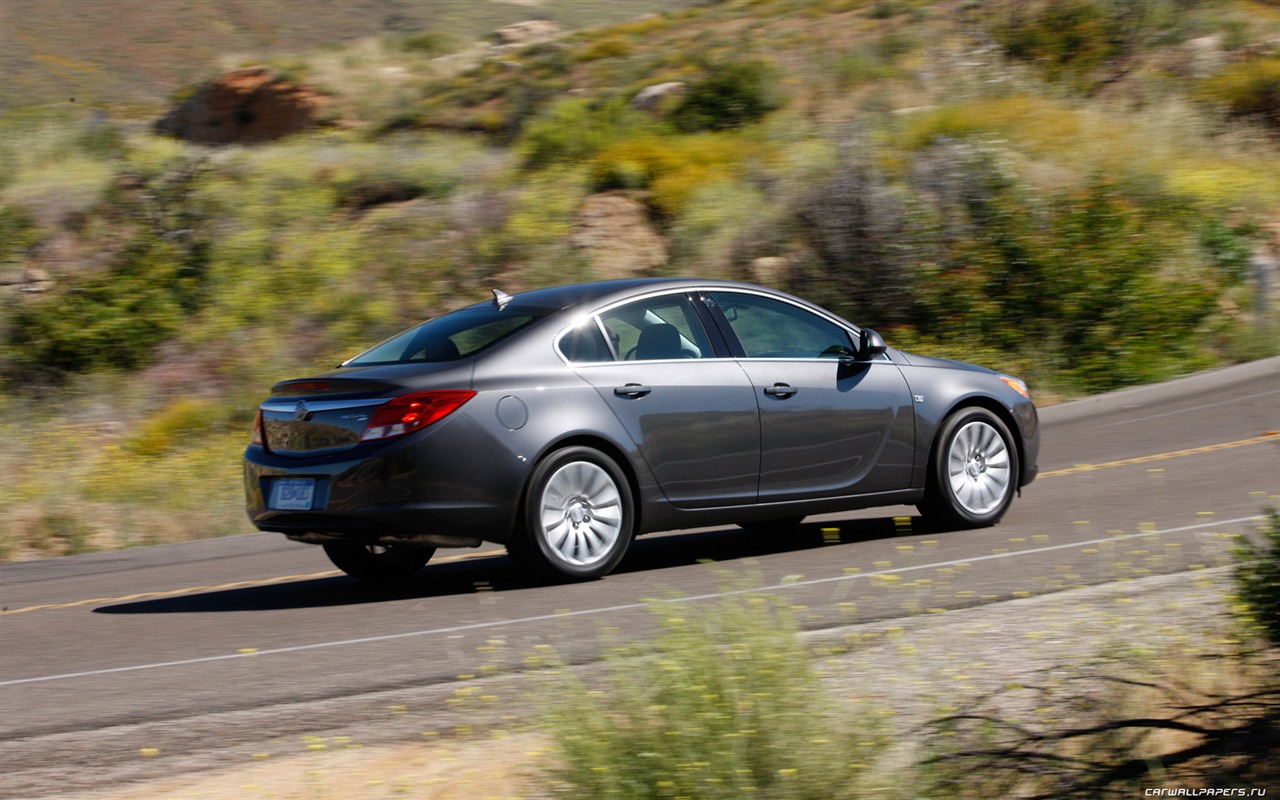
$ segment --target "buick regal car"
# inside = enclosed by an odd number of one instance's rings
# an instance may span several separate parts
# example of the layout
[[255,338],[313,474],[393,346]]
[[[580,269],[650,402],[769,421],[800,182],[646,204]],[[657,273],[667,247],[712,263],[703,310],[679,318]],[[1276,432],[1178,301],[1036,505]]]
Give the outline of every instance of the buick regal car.
[[260,406],[244,460],[248,513],[255,527],[322,546],[334,564],[352,576],[375,581],[407,578],[425,565],[437,548],[502,543],[517,562],[563,580],[598,579],[619,564],[636,534],[731,523],[784,535],[808,515],[907,503],[944,529],[994,525],[1037,472],[1038,417],[1023,381],[975,365],[909,354],[887,346],[879,335],[789,294],[744,283],[685,279],[645,279],[601,282],[504,294],[422,323],[321,374],[280,382]]

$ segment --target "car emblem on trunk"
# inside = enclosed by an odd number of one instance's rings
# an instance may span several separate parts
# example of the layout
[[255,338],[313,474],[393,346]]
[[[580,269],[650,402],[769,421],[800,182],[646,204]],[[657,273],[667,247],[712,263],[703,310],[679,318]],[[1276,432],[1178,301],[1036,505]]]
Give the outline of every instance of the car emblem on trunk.
[[306,421],[309,419],[311,412],[306,402],[302,400],[299,400],[295,407],[294,416],[294,421]]

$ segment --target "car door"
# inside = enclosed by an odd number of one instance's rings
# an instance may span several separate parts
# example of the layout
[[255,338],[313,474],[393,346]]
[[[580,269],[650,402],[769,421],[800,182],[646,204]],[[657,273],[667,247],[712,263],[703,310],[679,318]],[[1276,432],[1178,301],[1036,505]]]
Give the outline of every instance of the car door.
[[630,434],[666,497],[679,508],[702,508],[755,502],[760,448],[760,428],[753,388],[739,365],[725,353],[717,353],[686,292],[662,294],[625,303],[592,316],[562,338],[560,348],[580,376],[592,384]]
[[910,390],[899,369],[887,357],[855,362],[850,330],[804,306],[780,298],[748,292],[718,291],[709,293],[718,319],[728,327],[739,348],[740,362],[752,384],[761,422],[760,502],[833,497],[900,490],[910,487],[914,458],[914,412]]

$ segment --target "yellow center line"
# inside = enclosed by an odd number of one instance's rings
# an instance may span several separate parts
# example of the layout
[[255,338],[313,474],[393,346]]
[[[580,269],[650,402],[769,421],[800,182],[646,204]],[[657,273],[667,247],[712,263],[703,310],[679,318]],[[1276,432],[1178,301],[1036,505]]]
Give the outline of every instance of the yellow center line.
[[[201,592],[224,591],[233,589],[273,585],[286,582],[319,579],[344,575],[339,569],[315,573],[250,580],[214,585],[189,587],[163,591],[147,592],[117,597],[88,599],[63,603],[40,605],[0,611],[0,616],[44,610],[54,610],[93,605],[170,597]],[[1039,473],[1039,478],[1056,477],[1118,467],[1150,463],[1158,461],[1231,449],[1244,446],[1277,441],[1280,431],[1267,431],[1261,435],[1241,440],[1097,464],[1083,464],[1068,468]],[[496,555],[498,551],[485,551],[454,555],[431,560],[432,565],[480,558]]]
[[1280,435],[1280,431],[1268,431],[1260,435],[1246,439],[1151,455],[1095,464],[1081,464],[1073,467],[1038,473],[1040,478],[1055,477],[1090,472],[1105,469],[1149,463],[1176,458],[1214,452],[1268,442],[1275,442]]
[[[240,581],[214,585],[194,586],[170,590],[147,592],[115,597],[87,599],[69,602],[0,610],[0,616],[44,610],[56,610],[83,606],[163,598],[202,592],[223,591],[242,588],[265,586],[294,581],[311,580],[342,576],[343,572],[339,570],[330,570],[322,572]],[[448,563],[495,555],[500,551],[485,551],[476,553],[465,553],[431,560],[432,564]]]

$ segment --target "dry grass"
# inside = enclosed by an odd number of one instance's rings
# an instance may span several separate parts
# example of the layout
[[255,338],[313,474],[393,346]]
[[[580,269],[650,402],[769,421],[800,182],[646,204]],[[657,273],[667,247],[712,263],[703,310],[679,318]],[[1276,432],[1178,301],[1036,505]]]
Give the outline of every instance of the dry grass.
[[249,765],[199,775],[160,779],[117,790],[64,796],[64,800],[319,800],[357,798],[361,800],[408,797],[420,800],[478,800],[532,797],[540,791],[536,765],[545,758],[549,746],[545,733],[527,732],[488,739],[366,747],[342,737],[298,741],[298,754],[261,757]]

